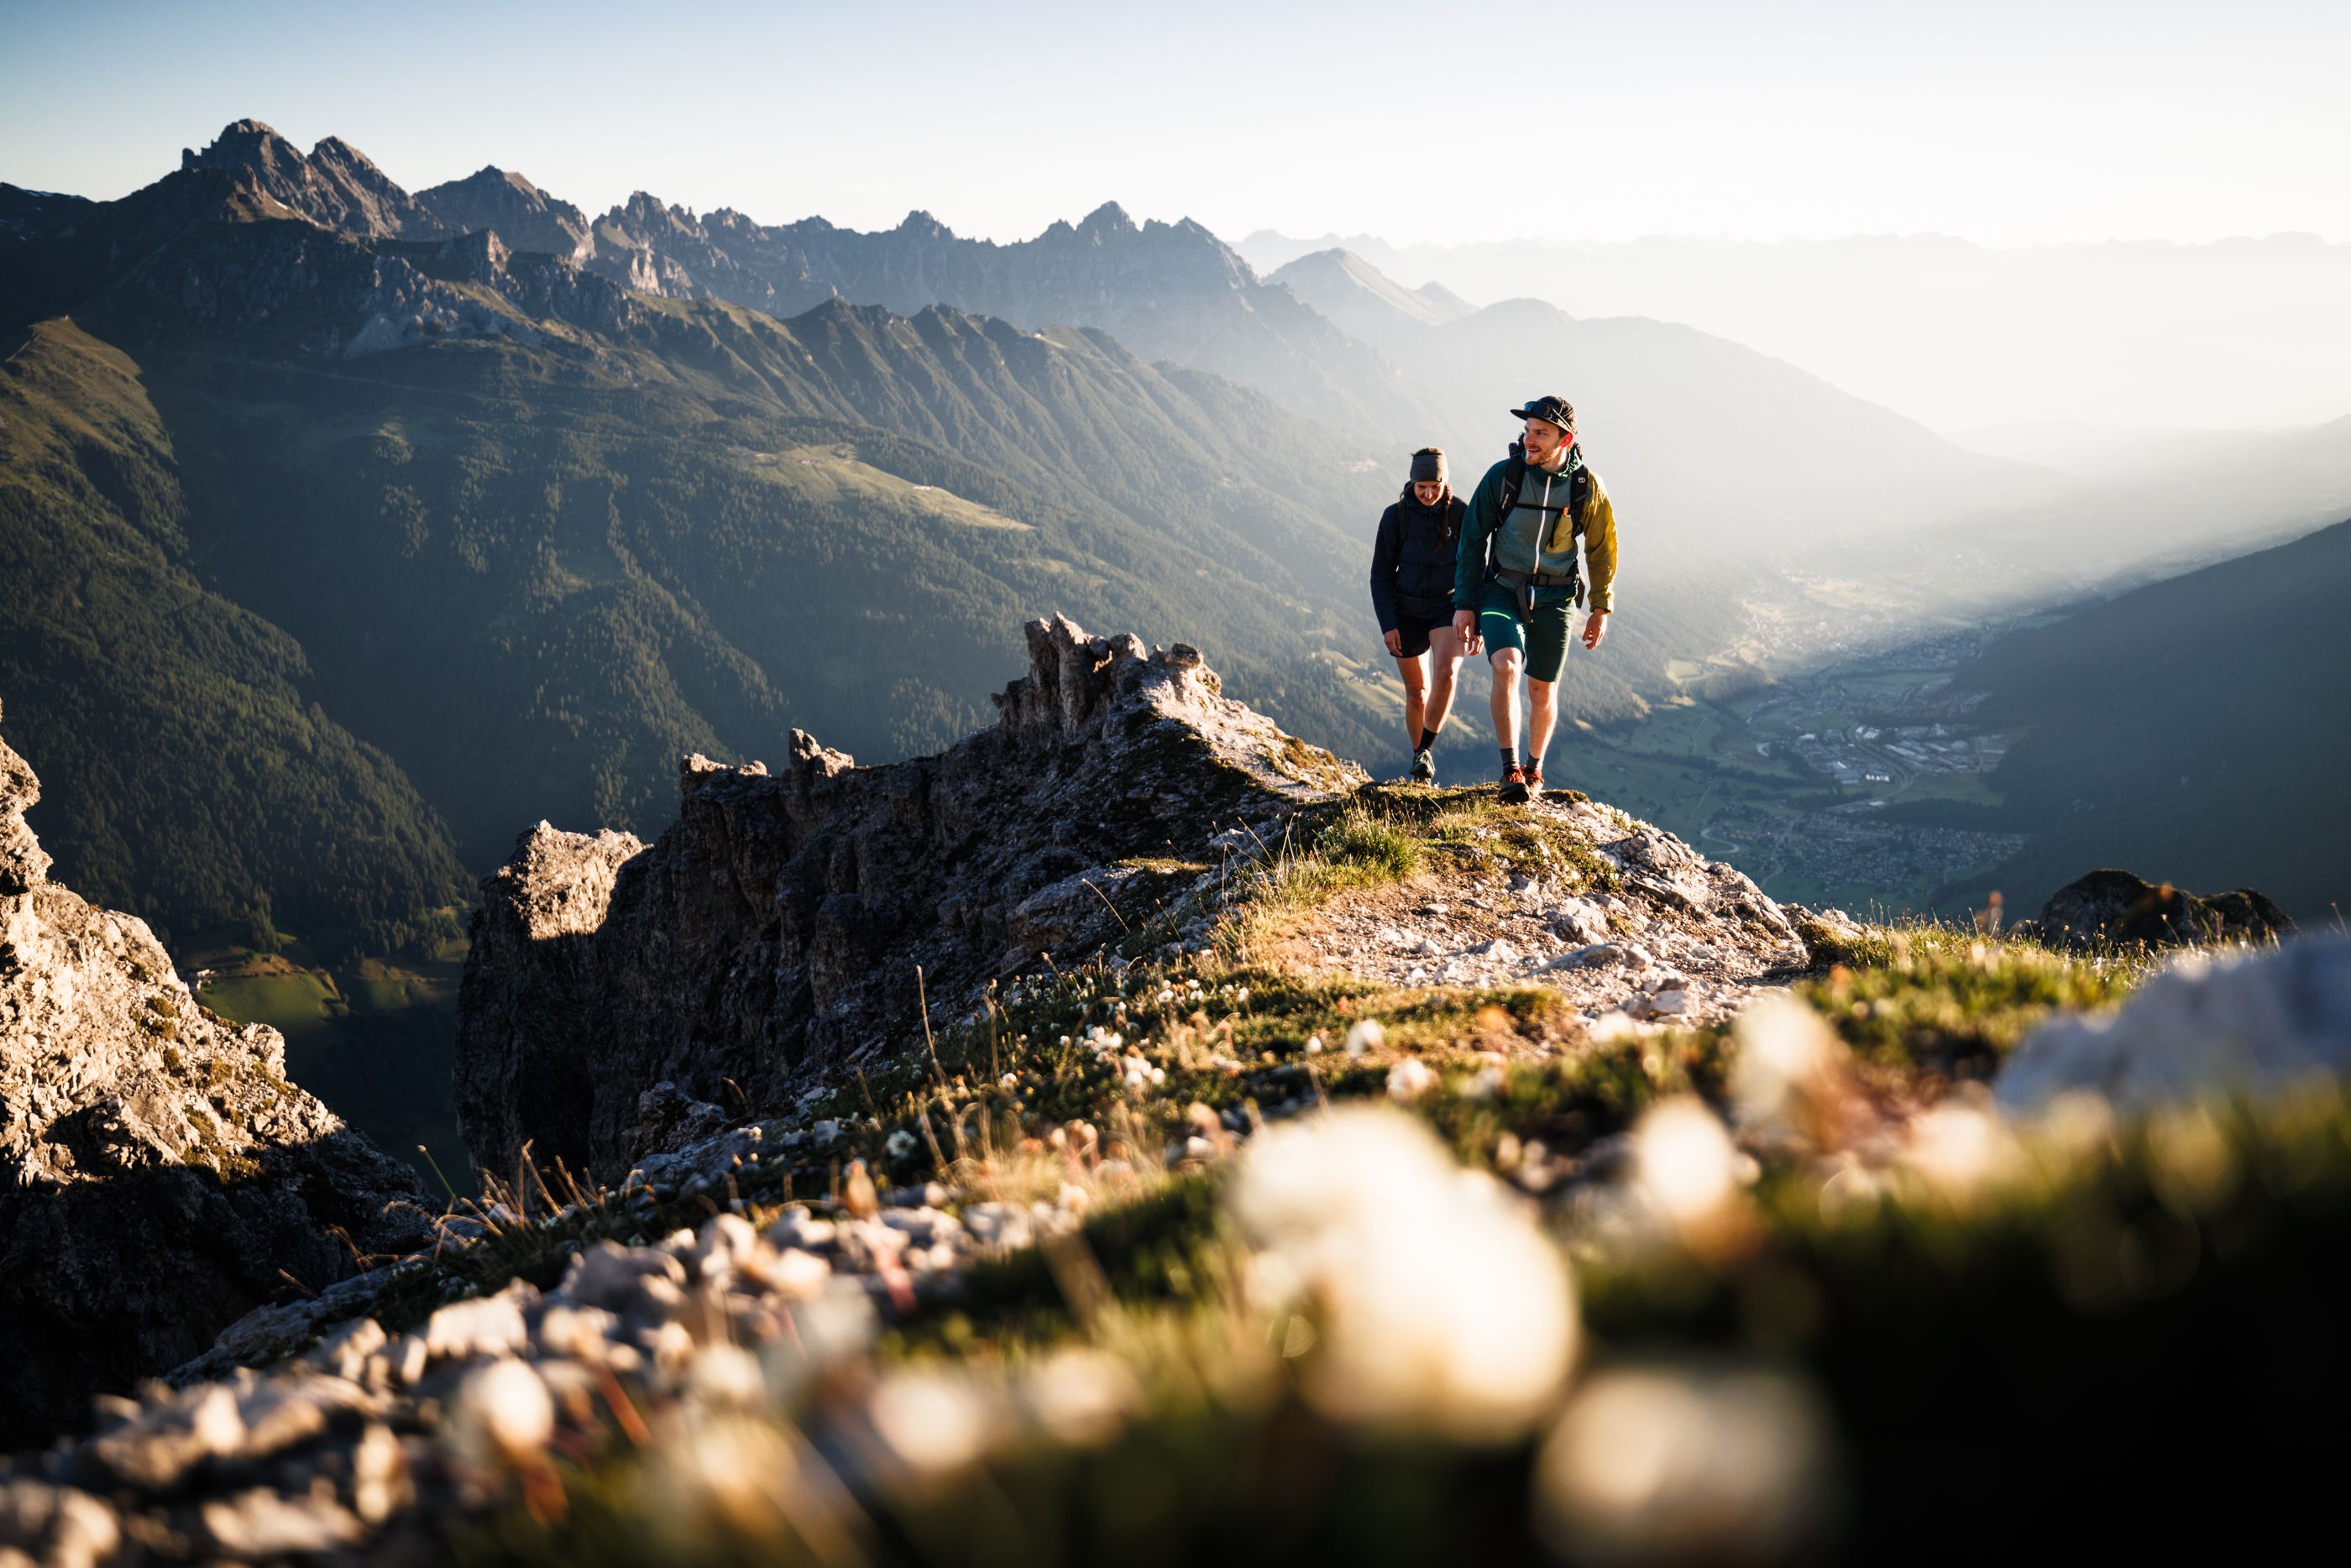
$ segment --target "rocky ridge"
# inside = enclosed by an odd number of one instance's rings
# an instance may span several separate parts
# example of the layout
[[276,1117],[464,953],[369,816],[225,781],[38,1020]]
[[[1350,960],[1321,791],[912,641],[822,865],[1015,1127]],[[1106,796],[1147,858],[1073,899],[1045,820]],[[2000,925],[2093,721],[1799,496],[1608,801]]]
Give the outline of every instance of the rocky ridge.
[[429,1236],[417,1178],[349,1128],[321,1103],[286,1080],[283,1037],[263,1025],[232,1026],[199,1005],[142,921],[88,903],[47,877],[48,861],[23,816],[39,795],[31,767],[0,741],[0,1341],[11,1348],[0,1376],[0,1434],[16,1441],[88,1420],[89,1396],[174,1366],[204,1349],[225,1324],[290,1290],[313,1291],[352,1271],[355,1254],[398,1254]]
[[1062,617],[1027,627],[1030,670],[998,696],[999,722],[941,755],[865,770],[799,731],[779,770],[684,761],[680,820],[650,848],[628,835],[566,833],[543,823],[522,836],[513,860],[485,881],[461,995],[456,1052],[458,1115],[480,1168],[510,1172],[527,1142],[539,1158],[615,1179],[653,1149],[636,1139],[640,1095],[664,1081],[701,1102],[786,1103],[798,1087],[871,1055],[888,1024],[917,1019],[924,997],[956,1017],[976,1003],[975,988],[1050,955],[1063,961],[1133,933],[1205,875],[1187,857],[1216,835],[1364,783],[1362,774],[1221,695],[1219,680],[1187,645],[1149,651],[1134,637],[1095,638]]

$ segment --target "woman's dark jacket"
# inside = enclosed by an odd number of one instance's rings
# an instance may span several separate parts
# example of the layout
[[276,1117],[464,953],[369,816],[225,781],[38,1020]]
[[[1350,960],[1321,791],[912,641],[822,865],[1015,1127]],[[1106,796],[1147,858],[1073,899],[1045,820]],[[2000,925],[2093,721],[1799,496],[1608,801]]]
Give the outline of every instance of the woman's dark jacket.
[[1447,491],[1432,508],[1422,506],[1407,489],[1402,498],[1384,511],[1379,523],[1370,580],[1373,603],[1383,633],[1397,628],[1399,609],[1425,621],[1451,618],[1457,552],[1467,504]]

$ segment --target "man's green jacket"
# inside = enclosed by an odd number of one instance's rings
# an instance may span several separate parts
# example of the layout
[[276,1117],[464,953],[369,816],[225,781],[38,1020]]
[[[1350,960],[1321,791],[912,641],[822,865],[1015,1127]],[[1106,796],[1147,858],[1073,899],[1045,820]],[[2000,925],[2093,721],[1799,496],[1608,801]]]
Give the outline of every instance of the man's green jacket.
[[1574,468],[1582,466],[1581,449],[1571,449],[1570,465],[1554,473],[1529,464],[1517,506],[1507,520],[1499,515],[1510,460],[1496,462],[1480,480],[1469,500],[1458,553],[1454,601],[1457,610],[1477,613],[1481,585],[1493,569],[1562,574],[1576,569],[1576,540],[1582,539],[1583,564],[1582,579],[1590,607],[1596,612],[1614,612],[1613,584],[1617,564],[1617,538],[1613,506],[1598,473],[1591,472],[1587,496],[1571,519],[1569,511],[1544,512],[1543,505],[1561,506]]

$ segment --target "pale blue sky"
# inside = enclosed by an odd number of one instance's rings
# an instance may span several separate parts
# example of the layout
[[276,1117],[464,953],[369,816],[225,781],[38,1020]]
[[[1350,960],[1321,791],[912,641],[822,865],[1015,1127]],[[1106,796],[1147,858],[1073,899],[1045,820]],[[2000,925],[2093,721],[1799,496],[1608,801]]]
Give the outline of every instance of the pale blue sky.
[[2337,163],[2351,137],[2351,4],[1638,5],[955,5],[250,4],[0,1],[0,180],[110,198],[160,176],[233,118],[262,118],[303,146],[340,134],[414,189],[496,162],[594,212],[640,188],[700,211],[728,204],[771,222],[818,213],[855,227],[888,226],[919,205],[964,233],[1012,239],[1115,198],[1139,217],[1194,216],[1233,239],[1259,227],[1423,239],[1615,239],[1664,232],[1755,239],[1931,230],[1996,244],[2305,232],[2351,242],[2351,186]]

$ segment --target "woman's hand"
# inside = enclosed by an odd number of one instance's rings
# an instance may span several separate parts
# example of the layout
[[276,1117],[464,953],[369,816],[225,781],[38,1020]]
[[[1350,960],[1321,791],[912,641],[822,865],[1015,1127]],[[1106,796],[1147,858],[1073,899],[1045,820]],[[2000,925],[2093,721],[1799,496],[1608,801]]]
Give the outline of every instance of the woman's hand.
[[1402,658],[1400,630],[1392,628],[1384,632],[1384,641],[1387,651],[1392,657]]

